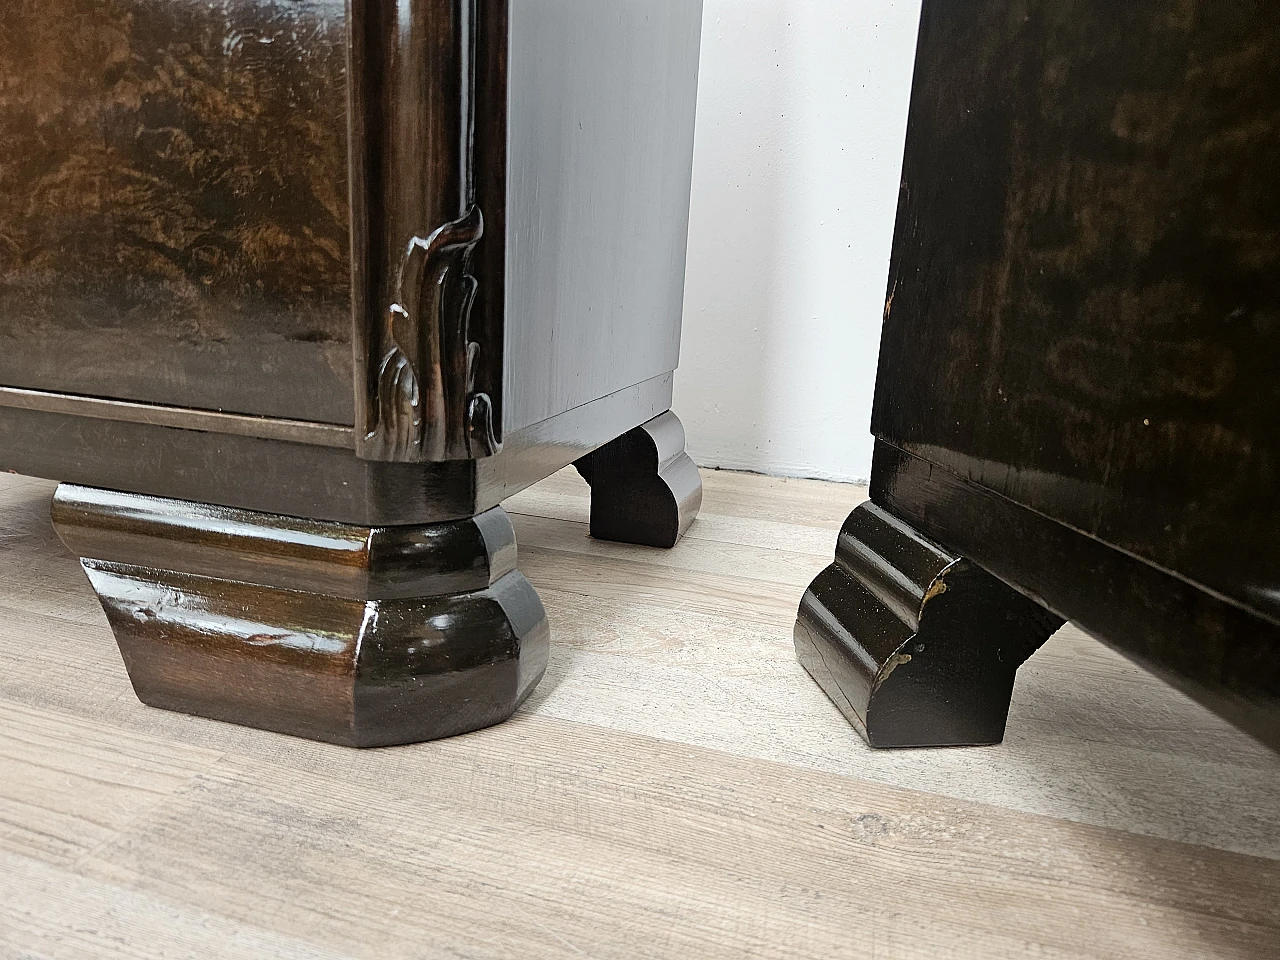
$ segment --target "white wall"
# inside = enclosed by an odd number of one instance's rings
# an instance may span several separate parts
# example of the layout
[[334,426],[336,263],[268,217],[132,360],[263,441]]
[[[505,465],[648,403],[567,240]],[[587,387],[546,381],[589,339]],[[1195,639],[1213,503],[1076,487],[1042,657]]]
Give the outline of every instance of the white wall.
[[676,375],[674,408],[686,426],[691,456],[700,464],[786,475],[862,481],[870,472],[871,443],[868,428],[919,14],[919,0],[706,0],[704,22],[681,365]]

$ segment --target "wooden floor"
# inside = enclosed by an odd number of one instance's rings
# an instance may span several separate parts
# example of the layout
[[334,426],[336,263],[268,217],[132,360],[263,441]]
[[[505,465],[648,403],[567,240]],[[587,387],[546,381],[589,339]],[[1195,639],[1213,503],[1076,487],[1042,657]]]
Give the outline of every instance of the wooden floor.
[[686,540],[672,552],[596,543],[586,537],[587,489],[575,475],[561,473],[511,502],[525,572],[544,598],[554,634],[550,673],[515,721],[489,731],[435,744],[368,752],[331,747],[144,708],[135,701],[103,616],[76,563],[56,541],[47,518],[52,484],[10,476],[0,486],[0,956],[6,958],[679,958],[1280,958],[1280,759],[1069,626],[1020,672],[1006,744],[993,748],[872,753],[795,663],[789,634],[800,592],[830,556],[840,522],[865,492],[857,487],[708,472],[705,509]]

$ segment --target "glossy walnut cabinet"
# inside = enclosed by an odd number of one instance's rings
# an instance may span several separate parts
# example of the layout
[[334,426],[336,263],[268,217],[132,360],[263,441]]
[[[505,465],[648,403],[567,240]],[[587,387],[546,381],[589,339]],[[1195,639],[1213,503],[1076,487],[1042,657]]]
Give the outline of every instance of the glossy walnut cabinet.
[[503,720],[534,687],[547,661],[548,629],[539,599],[518,571],[513,529],[499,505],[507,496],[575,461],[592,482],[594,534],[669,547],[696,514],[701,488],[669,401],[678,352],[701,18],[700,0],[38,0],[11,0],[0,7],[0,468],[64,481],[54,500],[54,523],[98,590],[139,696],[150,704],[338,742],[369,746],[444,736]]
[[872,425],[876,441],[870,504],[855,511],[840,537],[836,560],[804,597],[795,634],[804,665],[876,746],[999,742],[1017,669],[1067,617],[1273,746],[1280,747],[1280,177],[1280,18],[1254,2],[1048,0],[924,0]]

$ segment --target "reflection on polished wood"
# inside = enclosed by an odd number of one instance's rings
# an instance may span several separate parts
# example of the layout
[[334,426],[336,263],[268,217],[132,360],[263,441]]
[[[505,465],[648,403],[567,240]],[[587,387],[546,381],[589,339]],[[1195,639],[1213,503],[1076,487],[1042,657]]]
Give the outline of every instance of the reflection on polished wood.
[[345,425],[353,424],[350,238],[349,234],[346,24],[341,4],[318,0],[6,0],[0,9],[0,275],[0,383],[12,386]]
[[[499,253],[482,261],[498,273],[503,269],[502,184],[505,173],[507,0],[366,0],[350,5],[351,125],[359,133],[352,151],[356,334],[363,379],[356,391],[359,454],[367,459],[412,462],[480,458],[496,454],[501,437],[502,329],[471,316],[482,286],[472,269],[480,243]],[[500,278],[484,295],[491,315],[501,317]],[[478,186],[478,164],[492,175]],[[486,229],[486,209],[492,211],[494,224]]]
[[[336,742],[369,745],[449,736],[505,719],[533,686],[545,660],[546,629],[538,599],[514,567],[514,544],[498,504],[533,483],[668,412],[678,351],[702,8],[699,0],[17,0],[0,6],[0,469],[65,482],[55,514],[106,606],[139,696],[149,703]],[[634,537],[672,545],[696,513],[697,473],[688,457],[668,457],[668,425],[641,501],[624,507]],[[600,493],[606,514],[631,490],[630,476]],[[396,557],[402,547],[422,566],[411,576]],[[403,574],[408,592],[377,592]]]
[[982,745],[1002,741],[1017,670],[1064,622],[966,559],[953,556],[871,502],[856,508],[841,530],[834,563],[815,579],[802,599],[795,632],[797,654],[802,665],[874,747]]
[[264,439],[346,449],[354,449],[355,435],[353,428],[318,422],[249,416],[147,403],[139,403],[0,386],[0,407],[67,415],[92,419]]
[[448,737],[500,722],[510,716],[541,678],[547,660],[548,630],[540,600],[516,567],[516,545],[510,521],[499,507],[466,521],[414,527],[367,528],[251,513],[246,511],[63,485],[53,500],[53,522],[64,542],[79,558],[108,615],[138,698],[149,705],[350,746],[379,746]]

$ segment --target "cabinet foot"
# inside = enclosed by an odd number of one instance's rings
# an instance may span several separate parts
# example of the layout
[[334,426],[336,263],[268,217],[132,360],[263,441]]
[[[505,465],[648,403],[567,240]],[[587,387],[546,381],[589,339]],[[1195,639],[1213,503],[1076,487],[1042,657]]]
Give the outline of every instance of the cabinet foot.
[[576,468],[592,488],[590,532],[597,539],[667,548],[674,546],[696,518],[702,499],[702,483],[697,467],[685,452],[685,433],[677,416],[668,411],[577,461]]
[[965,559],[955,557],[876,505],[866,503],[855,509],[840,533],[835,562],[816,578],[802,599],[794,636],[799,661],[873,747],[976,745],[998,743],[1003,737],[1016,671],[1064,621]]
[[338,744],[372,747],[435,739],[479,729],[507,719],[540,680],[548,658],[549,630],[538,594],[517,570],[514,531],[500,507],[462,521],[417,526],[367,527],[309,520],[62,484],[54,497],[53,520],[61,539],[79,558],[104,607],[138,698],[153,706]]

